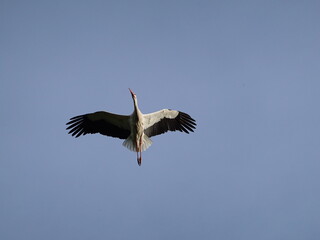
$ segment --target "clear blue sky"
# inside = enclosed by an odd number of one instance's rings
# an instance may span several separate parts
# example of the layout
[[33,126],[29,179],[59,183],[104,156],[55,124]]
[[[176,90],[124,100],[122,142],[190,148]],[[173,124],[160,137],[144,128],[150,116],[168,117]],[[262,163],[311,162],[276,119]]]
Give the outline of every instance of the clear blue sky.
[[[0,4],[0,121],[1,125],[0,160],[0,239],[6,240],[133,239],[188,239],[259,240],[269,239],[312,240],[320,239],[320,194],[319,189],[320,173],[320,1],[79,1],[28,1],[2,0]],[[133,106],[128,87],[137,93],[141,110],[146,113],[168,108],[185,111],[197,120],[198,127],[194,134],[170,133],[152,138],[154,143],[144,154],[142,166],[138,167],[135,154],[123,147],[121,140],[91,134],[76,140],[66,133],[65,124],[71,116],[102,110],[123,114],[131,114]]]

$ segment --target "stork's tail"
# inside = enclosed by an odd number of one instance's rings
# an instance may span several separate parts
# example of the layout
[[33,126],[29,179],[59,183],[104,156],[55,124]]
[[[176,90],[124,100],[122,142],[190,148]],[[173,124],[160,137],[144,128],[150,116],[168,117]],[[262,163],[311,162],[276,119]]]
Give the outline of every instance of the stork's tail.
[[[123,146],[127,148],[132,151],[137,152],[136,144],[134,142],[131,136],[130,136],[123,142]],[[146,150],[151,146],[152,142],[152,141],[148,136],[144,134],[143,136],[143,140],[141,148],[141,151],[145,151]]]

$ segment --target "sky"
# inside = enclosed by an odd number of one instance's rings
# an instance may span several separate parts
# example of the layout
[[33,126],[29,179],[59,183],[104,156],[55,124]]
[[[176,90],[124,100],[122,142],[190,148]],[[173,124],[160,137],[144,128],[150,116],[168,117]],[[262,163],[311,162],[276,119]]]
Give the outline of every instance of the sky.
[[[320,238],[320,173],[320,93],[320,1],[227,1],[177,1],[126,1],[76,0],[38,1],[1,0],[0,5],[0,121],[1,125],[0,150],[0,239],[10,240],[129,239],[187,239],[262,240],[269,239],[314,240]],[[136,155],[122,146],[122,140],[98,135],[87,135],[76,139],[67,134],[65,123],[73,116],[102,110],[120,114],[132,114],[133,104],[128,87],[137,94],[141,111],[147,113],[166,108],[181,110],[191,115],[197,122],[196,132],[189,134],[176,132],[154,137],[152,146],[144,153],[141,167],[137,166]]]

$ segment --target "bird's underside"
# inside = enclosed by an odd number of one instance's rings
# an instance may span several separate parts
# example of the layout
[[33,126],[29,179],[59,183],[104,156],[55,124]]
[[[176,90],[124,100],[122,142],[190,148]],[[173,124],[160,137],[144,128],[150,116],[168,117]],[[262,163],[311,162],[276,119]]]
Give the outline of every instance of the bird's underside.
[[188,133],[193,132],[196,126],[195,120],[186,113],[174,110],[166,109],[160,110],[160,111],[148,114],[142,114],[138,108],[136,95],[130,90],[134,103],[135,108],[132,115],[120,115],[102,111],[76,116],[70,119],[70,120],[67,124],[68,133],[77,138],[82,135],[99,133],[103,135],[117,138],[124,139],[123,146],[127,147],[129,150],[137,152],[137,160],[139,165],[141,165],[141,152],[145,150],[152,145],[151,137],[162,134],[169,131],[178,131]]

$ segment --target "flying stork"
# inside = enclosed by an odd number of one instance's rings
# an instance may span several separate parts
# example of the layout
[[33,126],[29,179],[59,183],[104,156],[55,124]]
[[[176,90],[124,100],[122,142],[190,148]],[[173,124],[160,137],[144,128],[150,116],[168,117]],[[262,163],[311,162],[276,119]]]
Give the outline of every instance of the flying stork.
[[141,156],[141,152],[146,150],[152,143],[150,137],[162,134],[168,131],[178,131],[187,133],[191,132],[195,129],[196,123],[194,119],[184,112],[168,109],[164,109],[153,113],[143,114],[139,109],[136,94],[129,88],[134,104],[134,112],[130,115],[120,115],[102,111],[76,116],[71,118],[67,125],[69,125],[66,129],[70,131],[68,133],[77,138],[82,135],[98,133],[108,136],[117,138],[124,139],[123,146],[127,147],[129,150],[137,152],[137,162],[140,167],[142,159]]

